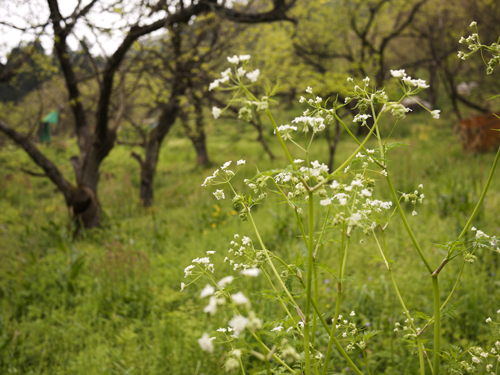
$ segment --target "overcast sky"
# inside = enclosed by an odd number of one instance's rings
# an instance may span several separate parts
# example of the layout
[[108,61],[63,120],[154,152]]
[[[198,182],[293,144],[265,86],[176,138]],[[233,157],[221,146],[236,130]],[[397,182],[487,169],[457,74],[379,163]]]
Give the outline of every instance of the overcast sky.
[[[111,55],[123,39],[125,34],[119,29],[135,23],[146,24],[163,17],[167,14],[162,10],[151,17],[147,17],[147,8],[140,9],[136,4],[142,2],[138,0],[122,0],[117,7],[111,5],[119,2],[115,0],[101,0],[92,9],[87,18],[92,25],[113,30],[111,36],[104,32],[92,32],[82,18],[74,29],[73,34],[68,39],[68,43],[71,49],[78,49],[79,39],[86,38],[92,54]],[[8,24],[21,28],[48,23],[49,12],[46,0],[0,0],[0,61],[5,64],[7,55],[12,48],[18,46],[20,42],[32,41],[35,37],[35,31],[24,32],[3,24]],[[66,17],[72,14],[78,4],[79,0],[58,0],[62,16]],[[42,44],[47,53],[52,50],[52,26],[48,25],[40,39]],[[233,3],[247,4],[249,0],[225,0],[225,7],[232,7]],[[171,4],[181,1],[191,4],[191,0],[169,0]],[[166,31],[160,30],[146,37],[154,37]],[[81,0],[80,9],[92,0]],[[224,0],[217,1],[221,4]]]
[[[74,30],[73,35],[68,38],[68,43],[72,49],[76,49],[79,43],[78,39],[86,38],[93,54],[111,55],[124,37],[120,28],[138,21],[142,24],[149,23],[154,20],[165,16],[164,10],[151,17],[145,17],[146,9],[139,9],[135,6],[136,0],[123,0],[119,7],[109,7],[117,1],[111,0],[102,0],[98,5],[97,3],[87,17],[92,24],[104,28],[113,29],[112,35],[98,31],[92,32],[83,19],[78,22]],[[48,6],[45,0],[0,0],[0,23],[5,23],[22,28],[46,23],[49,16]],[[33,40],[36,34],[34,31],[25,32],[5,25],[0,25],[0,60],[5,63],[7,53],[14,47],[18,46],[21,41],[25,42]],[[78,0],[59,0],[60,11],[63,17],[69,16],[78,4]],[[52,28],[50,24],[45,30],[45,35],[39,37],[47,53],[52,50]],[[84,7],[91,0],[82,0],[80,7]],[[156,34],[160,34],[165,31],[160,31]]]

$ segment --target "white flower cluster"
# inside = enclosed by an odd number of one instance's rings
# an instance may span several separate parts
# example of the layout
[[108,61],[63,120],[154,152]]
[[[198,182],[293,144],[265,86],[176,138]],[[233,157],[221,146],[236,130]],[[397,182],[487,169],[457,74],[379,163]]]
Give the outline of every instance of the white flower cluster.
[[[277,128],[278,132],[284,140],[290,140],[292,139],[292,135],[290,134],[294,131],[297,131],[297,127],[296,126],[292,126],[287,124],[288,125],[281,125]],[[273,132],[276,134],[276,131]]]
[[308,132],[310,126],[314,133],[321,131],[325,129],[324,118],[320,117],[300,116],[302,117],[296,117],[293,121],[292,119],[292,123],[302,124],[304,126],[303,130],[304,132]]
[[[258,79],[260,75],[260,69],[256,69],[252,72],[248,72],[242,67],[244,66],[237,67],[240,63],[244,65],[250,60],[251,56],[249,55],[235,55],[232,57],[227,57],[228,62],[235,65],[234,70],[234,76],[231,68],[226,69],[225,71],[221,72],[221,78],[215,79],[209,86],[208,91],[212,91],[214,89],[219,88],[221,84],[228,84],[232,78],[233,83],[237,86],[241,84],[241,80],[245,77],[252,83],[255,83]],[[211,108],[214,119],[218,119],[222,113],[223,110],[215,106]],[[260,101],[258,104],[261,105]]]
[[492,248],[495,252],[500,253],[500,250],[497,237],[495,236],[490,236],[488,235],[484,232],[474,227],[471,228],[472,231],[476,232],[475,237],[473,243],[474,246],[483,247]]
[[402,80],[407,86],[411,86],[423,89],[428,88],[431,86],[427,85],[425,80],[421,79],[413,79],[409,76],[405,76],[407,77],[403,77]]
[[354,116],[353,122],[361,122],[365,123],[368,119],[368,118],[372,117],[371,115],[367,114],[358,114]]
[[[219,169],[215,170],[211,176],[206,177],[204,181],[201,186],[205,187],[209,185],[217,185],[226,184],[235,176],[235,172],[227,168],[231,165],[232,161],[228,161],[222,165]],[[225,195],[223,189],[217,189],[213,194],[217,200],[225,199]],[[237,161],[237,166],[245,165],[246,161],[242,159]]]

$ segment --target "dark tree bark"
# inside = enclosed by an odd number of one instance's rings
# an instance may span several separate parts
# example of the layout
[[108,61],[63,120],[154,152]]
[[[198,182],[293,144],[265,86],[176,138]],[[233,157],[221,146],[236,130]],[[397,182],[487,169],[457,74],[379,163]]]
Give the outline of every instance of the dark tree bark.
[[[66,84],[73,114],[80,155],[71,158],[76,178],[76,186],[71,185],[63,177],[57,167],[20,134],[4,123],[0,126],[1,130],[28,153],[35,163],[39,165],[64,196],[67,205],[71,210],[78,227],[93,228],[100,223],[101,206],[97,194],[99,179],[99,170],[102,162],[115,145],[117,127],[111,125],[109,119],[110,105],[115,76],[128,50],[135,41],[142,36],[171,25],[186,24],[194,16],[210,11],[219,11],[223,9],[215,0],[206,0],[187,6],[179,6],[174,13],[170,7],[165,17],[146,25],[133,25],[120,45],[107,61],[102,72],[98,74],[99,90],[97,109],[95,113],[95,127],[90,126],[81,98],[78,78],[71,60],[67,40],[78,20],[88,14],[98,0],[93,0],[81,9],[79,3],[72,15],[66,18],[61,16],[58,0],[47,0],[50,13],[49,19],[54,31],[54,47]],[[148,141],[149,145],[141,173],[142,178],[146,183],[141,189],[141,194],[146,201],[152,202],[152,186],[154,173],[158,159],[158,153],[161,142],[173,123],[177,114],[178,107],[177,100],[169,104],[160,118],[158,127],[150,134]],[[275,8],[274,11],[252,15],[264,19],[277,18]],[[229,16],[237,19],[243,15],[229,10]],[[167,6],[165,2],[161,1],[157,4],[159,10]],[[280,3],[279,12],[283,9]],[[178,95],[178,89],[173,91]]]
[[[195,66],[194,61],[183,61],[182,40],[182,30],[177,26],[173,26],[169,29],[172,33],[173,61],[172,76],[172,87],[168,102],[164,105],[157,125],[149,134],[144,145],[145,151],[145,158],[135,153],[131,154],[139,163],[141,171],[140,200],[145,207],[152,206],[154,199],[154,179],[158,162],[159,154],[163,140],[167,135],[181,112],[179,101],[180,97],[186,94],[187,89],[200,89],[193,81],[191,72]],[[263,13],[242,13],[216,5],[214,1],[210,1],[210,8],[223,18],[238,23],[255,23],[281,21],[295,21],[287,16],[286,12],[294,5],[295,0],[273,0],[274,9]],[[195,148],[198,163],[207,166],[209,163],[201,100],[195,106],[195,131],[187,134]],[[214,29],[206,34],[211,35],[214,45],[217,39],[217,31]],[[203,32],[194,43],[192,50],[203,40]],[[209,55],[195,57],[199,64]],[[261,135],[261,142],[266,143]]]
[[197,165],[204,168],[208,167],[210,163],[206,141],[205,125],[202,100],[194,95],[191,97],[194,107],[194,126],[190,126],[191,121],[186,109],[180,112],[180,118],[186,135],[193,144],[196,154]]

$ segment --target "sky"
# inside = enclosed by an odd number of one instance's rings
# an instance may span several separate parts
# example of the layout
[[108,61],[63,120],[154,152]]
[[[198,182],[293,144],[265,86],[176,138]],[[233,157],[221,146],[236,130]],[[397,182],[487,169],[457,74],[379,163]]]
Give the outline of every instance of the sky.
[[[119,2],[115,0],[101,0],[92,9],[87,18],[90,23],[99,27],[114,30],[111,34],[101,31],[92,31],[83,19],[78,22],[74,29],[73,34],[68,37],[68,43],[71,49],[77,49],[79,45],[79,40],[85,38],[92,54],[109,56],[113,53],[124,38],[124,34],[120,28],[127,29],[126,25],[130,25],[139,21],[139,24],[148,24],[167,15],[165,11],[159,12],[150,17],[146,15],[148,10],[144,8],[140,9],[136,5],[140,0],[123,0]],[[38,33],[34,31],[21,31],[13,27],[6,26],[5,24],[11,25],[21,28],[25,28],[46,23],[49,16],[48,6],[46,0],[0,0],[0,62],[5,63],[7,59],[7,55],[12,48],[17,46],[22,42],[32,41]],[[81,9],[92,0],[59,0],[60,11],[63,17],[70,16],[80,2]],[[48,54],[52,49],[52,27],[50,24],[44,31],[44,35],[40,36],[40,42]],[[220,4],[224,1],[226,7],[231,8],[235,2],[246,6],[249,0],[218,0]],[[163,29],[146,36],[152,38],[165,32]],[[172,4],[183,1],[187,4],[194,0],[170,0]],[[153,0],[149,3],[155,4]]]
[[[111,35],[103,31],[92,31],[86,24],[85,20],[80,20],[75,27],[73,34],[68,37],[68,43],[71,49],[77,49],[81,39],[86,38],[92,54],[111,55],[119,45],[125,34],[119,28],[138,21],[142,24],[148,23],[165,16],[165,11],[160,12],[153,17],[148,17],[135,7],[136,0],[123,0],[119,7],[109,7],[117,1],[109,0],[102,0],[98,5],[97,3],[87,17],[89,22],[100,27],[113,30]],[[20,42],[32,41],[38,33],[34,31],[21,31],[5,25],[5,23],[16,27],[23,28],[46,23],[49,16],[48,6],[45,0],[0,0],[0,39],[0,61],[5,63],[8,52],[14,47],[18,46]],[[59,5],[62,16],[67,17],[73,12],[78,4],[79,0],[59,0]],[[48,25],[39,39],[47,53],[52,50],[52,26]],[[84,7],[91,0],[81,0],[80,8]],[[165,31],[159,31],[159,35]],[[146,9],[142,10],[146,13]]]

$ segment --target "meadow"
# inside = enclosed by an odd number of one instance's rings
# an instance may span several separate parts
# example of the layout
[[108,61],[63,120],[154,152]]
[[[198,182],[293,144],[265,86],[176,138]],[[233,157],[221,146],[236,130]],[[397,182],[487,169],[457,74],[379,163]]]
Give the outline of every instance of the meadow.
[[[162,150],[155,185],[155,206],[146,210],[138,204],[139,172],[130,147],[116,147],[102,165],[99,195],[106,215],[102,227],[84,232],[80,238],[73,240],[63,199],[49,181],[19,172],[20,167],[32,168],[28,156],[9,143],[0,147],[0,374],[222,374],[223,355],[216,348],[214,355],[201,351],[197,341],[205,331],[227,325],[221,316],[202,313],[207,301],[200,300],[198,288],[180,289],[185,267],[208,250],[215,250],[218,263],[214,278],[225,276],[230,268],[222,263],[234,234],[253,236],[251,227],[240,219],[229,201],[216,201],[210,190],[199,185],[218,166],[229,160],[246,159],[246,165],[238,176],[239,183],[255,174],[256,166],[261,170],[284,165],[284,157],[272,162],[255,140],[256,135],[244,122],[228,121],[210,124],[208,148],[214,167],[206,170],[195,167],[195,154],[189,141],[178,131],[170,134]],[[415,233],[432,263],[439,264],[447,252],[437,245],[457,237],[479,198],[495,154],[464,154],[453,119],[432,120],[427,114],[413,114],[400,124],[393,139],[409,144],[392,151],[389,157],[397,192],[410,192],[423,183],[426,198],[412,217],[413,206],[406,205]],[[353,240],[348,279],[344,294],[344,305],[355,311],[358,324],[381,331],[368,347],[368,359],[375,374],[413,374],[418,372],[418,358],[394,330],[394,323],[405,319],[381,263],[374,262],[377,250],[357,232]],[[484,321],[500,308],[499,254],[480,248],[475,264],[468,264],[451,302],[457,309],[442,323],[443,337],[442,348],[448,350],[450,342],[463,346],[487,344],[491,328]],[[400,221],[397,217],[388,237],[394,261],[394,271],[402,294],[408,297],[408,309],[432,315],[432,291],[425,267],[416,257]],[[286,259],[300,259],[307,255],[307,249],[295,240],[301,231],[284,206],[269,200],[254,209],[254,213],[267,247]],[[500,230],[500,181],[497,173],[474,225],[492,236]],[[77,151],[74,139],[57,139],[40,147],[70,175],[69,157]],[[262,292],[262,279],[238,281],[247,283],[258,302],[259,315],[272,320],[278,314],[272,294]],[[334,280],[325,270],[318,270],[320,304],[333,312],[335,297]],[[441,276],[442,299],[452,287],[463,260],[459,256]],[[355,149],[343,133],[336,157],[339,161]],[[320,139],[310,158],[327,162],[326,142]],[[353,374],[339,354],[335,353],[335,373]],[[335,241],[322,249],[326,264],[335,262]],[[284,123],[298,114],[298,110],[280,110],[278,121]],[[319,327],[316,332],[318,343],[326,345],[329,337]],[[278,156],[279,144],[272,138],[272,128],[268,127],[267,138]],[[253,374],[253,358],[248,358],[248,373]],[[376,196],[388,201],[391,196]]]

